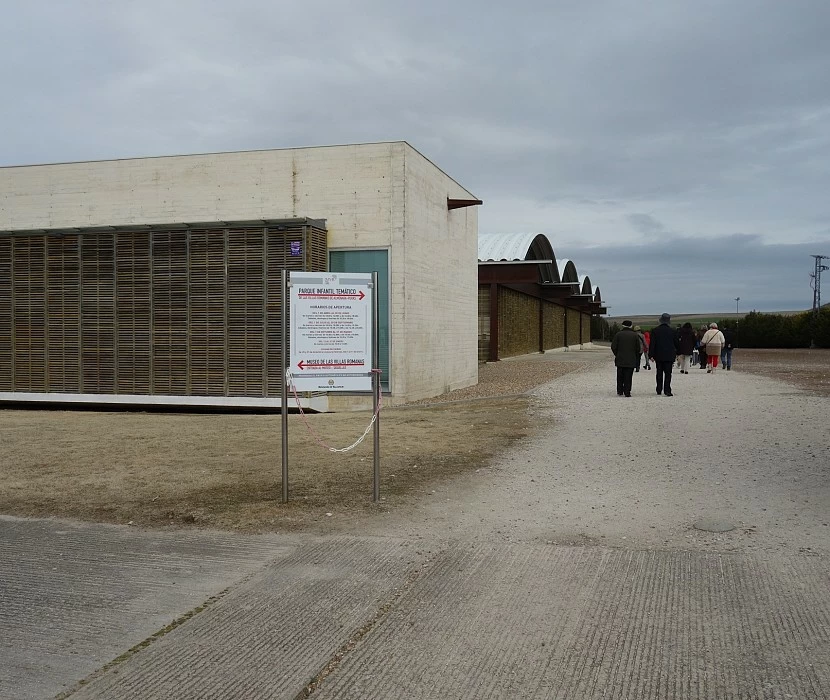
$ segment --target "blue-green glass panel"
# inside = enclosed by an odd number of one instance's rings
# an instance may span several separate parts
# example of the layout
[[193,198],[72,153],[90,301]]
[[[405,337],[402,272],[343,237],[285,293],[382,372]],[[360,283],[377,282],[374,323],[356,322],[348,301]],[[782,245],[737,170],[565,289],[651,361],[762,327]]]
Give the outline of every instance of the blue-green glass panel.
[[349,250],[347,251],[329,251],[329,268],[331,272],[344,273],[363,273],[378,272],[378,288],[379,326],[378,330],[379,348],[379,367],[382,371],[381,378],[382,389],[389,390],[390,370],[389,364],[390,350],[389,282],[388,250]]

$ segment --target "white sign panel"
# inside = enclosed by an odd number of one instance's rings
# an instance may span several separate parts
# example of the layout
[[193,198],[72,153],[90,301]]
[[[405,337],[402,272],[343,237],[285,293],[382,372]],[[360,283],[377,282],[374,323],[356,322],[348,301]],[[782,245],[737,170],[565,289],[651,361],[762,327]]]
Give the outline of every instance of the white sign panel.
[[295,388],[299,391],[372,391],[372,346],[373,332],[372,273],[346,273],[290,272],[290,368]]

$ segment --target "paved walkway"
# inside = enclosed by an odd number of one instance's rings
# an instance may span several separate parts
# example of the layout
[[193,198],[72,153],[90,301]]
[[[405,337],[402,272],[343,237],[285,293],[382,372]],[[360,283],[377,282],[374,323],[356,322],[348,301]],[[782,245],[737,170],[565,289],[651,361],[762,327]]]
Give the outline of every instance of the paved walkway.
[[[244,537],[188,532],[168,534],[40,521],[0,520],[2,627],[0,698],[197,698],[420,698],[726,698],[830,698],[830,463],[826,450],[828,398],[808,397],[785,384],[736,372],[675,376],[675,397],[655,396],[652,373],[636,373],[632,399],[617,397],[608,352],[597,349],[593,366],[536,389],[534,407],[546,428],[487,469],[449,481],[413,509],[339,537]],[[181,615],[190,617],[110,666],[104,666]]]

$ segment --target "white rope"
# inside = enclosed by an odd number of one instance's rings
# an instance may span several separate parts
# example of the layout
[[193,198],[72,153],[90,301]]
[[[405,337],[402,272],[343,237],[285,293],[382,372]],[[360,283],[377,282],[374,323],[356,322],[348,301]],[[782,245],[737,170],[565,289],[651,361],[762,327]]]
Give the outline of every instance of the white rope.
[[[378,404],[377,409],[373,414],[368,426],[360,437],[353,443],[347,447],[343,448],[335,448],[328,445],[317,435],[308,421],[303,409],[293,381],[293,376],[289,367],[286,371],[286,380],[292,391],[301,417],[309,432],[317,443],[322,447],[333,453],[345,453],[355,448],[362,443],[371,430],[377,419],[381,408],[382,400],[382,393],[379,392]],[[371,372],[380,374],[381,370],[374,369]]]

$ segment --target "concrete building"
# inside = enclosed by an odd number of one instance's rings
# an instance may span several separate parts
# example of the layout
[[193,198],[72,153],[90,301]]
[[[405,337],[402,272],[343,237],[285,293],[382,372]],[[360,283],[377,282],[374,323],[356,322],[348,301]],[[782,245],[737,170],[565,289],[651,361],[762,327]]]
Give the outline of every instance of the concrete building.
[[[396,404],[429,397],[477,382],[477,198],[406,142],[130,159],[0,168],[0,400],[279,406],[282,380],[275,344],[281,298],[274,289],[276,271],[282,268],[380,273],[380,343],[387,403]],[[322,411],[368,406],[366,395],[305,396],[304,404]]]

